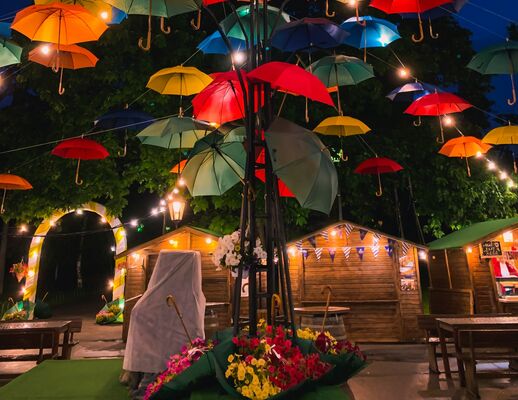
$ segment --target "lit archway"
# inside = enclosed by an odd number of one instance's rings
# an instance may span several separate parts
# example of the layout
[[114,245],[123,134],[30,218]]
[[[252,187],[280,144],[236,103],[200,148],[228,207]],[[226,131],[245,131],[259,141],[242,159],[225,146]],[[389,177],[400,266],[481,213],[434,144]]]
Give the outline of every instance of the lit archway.
[[[97,214],[111,226],[115,241],[115,268],[113,282],[113,299],[120,299],[124,298],[124,290],[126,266],[126,258],[117,256],[127,250],[126,231],[118,218],[108,215],[106,208],[101,204],[94,202],[89,202],[78,208],[78,209],[92,212]],[[41,223],[36,230],[30,245],[28,257],[28,273],[25,286],[23,299],[34,302],[36,298],[37,287],[41,253],[43,243],[47,234],[57,221],[66,215],[76,211],[77,210],[68,210],[66,211],[58,211]]]

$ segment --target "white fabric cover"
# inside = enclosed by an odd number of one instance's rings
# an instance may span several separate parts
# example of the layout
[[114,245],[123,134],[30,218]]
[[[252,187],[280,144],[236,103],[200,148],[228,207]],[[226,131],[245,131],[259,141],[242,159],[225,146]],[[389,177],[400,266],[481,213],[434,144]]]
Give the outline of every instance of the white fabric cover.
[[160,253],[149,283],[147,290],[132,310],[127,342],[125,352],[123,368],[128,371],[151,373],[159,373],[166,369],[170,355],[180,352],[181,347],[189,343],[178,317],[173,307],[169,308],[166,302],[167,295],[173,295],[181,312],[191,338],[204,337],[204,319],[206,299],[202,291],[201,256],[197,251],[164,251]]

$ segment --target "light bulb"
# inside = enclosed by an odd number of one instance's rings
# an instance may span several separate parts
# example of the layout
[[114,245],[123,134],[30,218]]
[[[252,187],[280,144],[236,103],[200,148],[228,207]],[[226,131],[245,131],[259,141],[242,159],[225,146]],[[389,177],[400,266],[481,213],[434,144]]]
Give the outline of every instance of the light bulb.
[[243,64],[246,60],[246,53],[242,52],[234,52],[232,55],[232,60],[234,64],[239,64],[237,65]]
[[466,253],[468,253],[468,254],[473,252],[473,250],[471,246],[470,246],[466,248]]
[[103,224],[107,222],[106,218],[104,217],[102,217],[100,221],[102,222],[100,223],[104,223]]
[[166,206],[166,201],[163,199],[161,199],[160,202],[160,206]]
[[410,72],[404,67],[400,67],[402,68],[399,68],[398,73],[401,78],[408,78],[410,76]]
[[442,120],[443,124],[446,126],[453,126],[455,123],[455,119],[450,116],[444,116]]
[[109,15],[107,11],[102,11],[100,14],[101,19],[106,20],[108,19]]
[[330,232],[330,234],[333,238],[334,237],[337,235],[337,231],[334,229],[333,228]]
[[180,186],[184,186],[185,184],[185,180],[182,178],[181,177],[178,181],[178,185]]
[[130,226],[135,227],[139,226],[138,225],[138,220],[134,219],[130,221]]
[[482,153],[481,151],[477,151],[475,156],[476,158],[480,158],[482,157]]
[[113,280],[109,280],[108,283],[109,288],[113,288],[114,287],[114,283]]
[[83,210],[81,209],[77,209],[76,212],[77,215],[83,215]]
[[508,176],[506,172],[502,171],[499,176],[500,178],[500,179],[504,180],[508,178]]
[[207,244],[211,244],[212,242],[212,238],[208,237],[205,239],[205,241]]
[[115,246],[111,246],[110,249],[112,252],[115,252],[116,249]]
[[153,215],[153,216],[158,214],[159,212],[158,208],[153,208],[151,211],[151,215]]
[[164,213],[166,211],[166,207],[160,207],[159,210],[160,213]]
[[[174,194],[178,194],[179,193],[179,189],[178,188],[174,188],[173,191]],[[173,198],[173,196],[170,196],[172,197],[168,200],[172,200]]]
[[40,46],[40,52],[45,55],[48,55],[50,52],[50,46],[48,45],[44,45]]
[[27,232],[28,228],[27,229],[27,225],[23,224],[21,226],[20,224],[19,231],[20,232],[22,233]]
[[510,180],[507,182],[508,189],[509,188],[514,188],[515,186],[515,185],[514,181]]
[[496,164],[494,162],[490,161],[489,161],[487,165],[487,168],[490,170],[495,170],[496,168]]
[[288,250],[290,254],[290,255],[295,256],[297,251],[297,248],[294,246],[290,246]]
[[349,0],[349,3],[348,1],[349,6],[354,7],[357,5],[357,0]]
[[427,260],[427,254],[424,250],[420,250],[418,253],[419,259],[424,261]]

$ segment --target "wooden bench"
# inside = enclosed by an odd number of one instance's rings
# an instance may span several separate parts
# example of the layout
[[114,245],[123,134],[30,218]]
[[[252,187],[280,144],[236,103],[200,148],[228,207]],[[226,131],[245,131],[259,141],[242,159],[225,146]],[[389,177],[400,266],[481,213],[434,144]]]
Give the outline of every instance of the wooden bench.
[[[444,318],[455,317],[459,318],[479,316],[480,317],[491,316],[495,316],[495,314],[479,314],[475,315],[471,314],[431,314],[427,315],[418,315],[417,320],[418,328],[425,331],[425,341],[428,347],[429,369],[431,372],[439,374],[445,372],[440,370],[437,361],[443,355],[437,349],[440,344],[439,335],[436,320],[438,318]],[[455,353],[452,349],[451,353],[448,349],[447,356],[451,358],[455,357]],[[453,344],[453,337],[446,337],[447,344]],[[497,314],[497,316],[508,316],[511,314]]]
[[461,350],[460,356],[465,366],[466,380],[466,388],[469,394],[479,398],[477,376],[499,376],[518,376],[518,371],[510,369],[484,372],[477,372],[476,367],[478,361],[513,361],[518,360],[518,329],[506,329],[504,330],[488,329],[482,330],[463,330],[459,331],[458,340],[458,345]]

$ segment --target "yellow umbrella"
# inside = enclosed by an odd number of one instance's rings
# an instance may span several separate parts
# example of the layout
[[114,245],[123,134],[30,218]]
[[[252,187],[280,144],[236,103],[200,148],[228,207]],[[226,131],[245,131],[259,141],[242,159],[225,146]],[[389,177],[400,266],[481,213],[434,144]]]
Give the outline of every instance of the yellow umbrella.
[[[357,135],[368,133],[371,129],[360,120],[347,116],[336,116],[327,118],[320,123],[313,131],[323,135],[328,135],[339,136],[341,145],[342,145],[342,137]],[[343,145],[342,147],[341,156],[342,161],[347,161],[347,157],[344,157]]]
[[[100,0],[58,0],[59,3],[67,4],[78,5],[83,7],[91,13],[104,21],[111,21],[112,17],[112,7]],[[56,0],[34,0],[35,5],[45,5],[56,2]]]
[[[177,95],[181,96],[180,103],[181,104],[183,96],[188,96],[196,94],[200,92],[214,80],[208,75],[194,67],[186,67],[181,65],[178,66],[162,69],[151,76],[146,87],[164,95]],[[180,104],[180,116],[184,113]]]
[[510,125],[496,128],[487,133],[481,142],[497,145],[512,144],[518,144],[518,126]]

